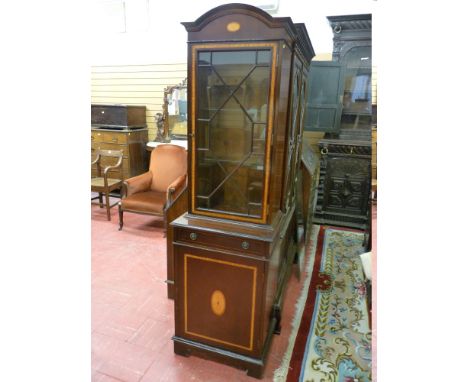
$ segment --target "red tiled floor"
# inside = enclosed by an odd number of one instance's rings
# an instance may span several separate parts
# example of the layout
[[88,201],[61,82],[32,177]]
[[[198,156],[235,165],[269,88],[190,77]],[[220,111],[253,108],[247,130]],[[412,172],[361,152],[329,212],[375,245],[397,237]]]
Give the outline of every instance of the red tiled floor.
[[106,357],[96,370],[100,373],[115,377],[126,382],[139,382],[157,355],[157,353],[146,348],[123,341],[112,341],[112,346],[108,347],[106,350],[109,356]]
[[[105,210],[93,205],[92,213],[92,382],[119,382],[200,381],[206,382],[231,381],[255,381],[255,379],[247,376],[245,371],[196,357],[185,357],[174,354],[171,338],[174,332],[174,305],[172,300],[167,299],[166,270],[166,241],[161,220],[153,217],[128,213],[124,215],[124,229],[118,232],[118,215],[116,207],[111,210],[112,221],[107,221]],[[296,300],[299,296],[305,277],[298,281],[293,272],[286,291],[281,335],[274,336],[263,378],[264,381],[272,381],[274,372],[279,366],[287,346],[291,329],[290,323],[294,315]]]

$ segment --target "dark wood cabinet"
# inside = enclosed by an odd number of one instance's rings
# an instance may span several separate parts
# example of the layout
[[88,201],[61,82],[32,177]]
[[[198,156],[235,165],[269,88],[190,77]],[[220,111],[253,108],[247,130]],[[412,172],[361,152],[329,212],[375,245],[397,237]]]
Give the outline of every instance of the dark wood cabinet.
[[311,131],[320,131],[326,133],[323,139],[318,142],[321,153],[321,166],[314,222],[320,224],[329,224],[366,229],[369,223],[369,202],[371,186],[371,131],[375,123],[376,104],[372,102],[372,23],[370,14],[357,15],[335,16],[327,17],[333,32],[333,61],[312,62],[309,75],[314,86],[310,88],[305,129]]
[[91,104],[91,124],[93,127],[114,129],[125,129],[146,128],[146,106],[126,105],[111,105]]
[[212,9],[194,22],[183,23],[188,32],[188,148],[189,156],[188,211],[172,222],[173,242],[175,322],[174,349],[176,353],[186,355],[193,354],[246,369],[249,375],[261,378],[273,332],[279,332],[284,289],[297,251],[297,192],[295,184],[301,159],[301,147],[309,62],[315,53],[303,24],[294,24],[289,17],[275,18],[255,7],[239,4],[229,4]]
[[371,142],[346,140],[334,140],[330,139],[320,141],[319,146],[321,150],[320,177],[318,189],[317,204],[314,219],[315,223],[324,224],[342,225],[362,229],[368,229],[368,221],[371,167]]

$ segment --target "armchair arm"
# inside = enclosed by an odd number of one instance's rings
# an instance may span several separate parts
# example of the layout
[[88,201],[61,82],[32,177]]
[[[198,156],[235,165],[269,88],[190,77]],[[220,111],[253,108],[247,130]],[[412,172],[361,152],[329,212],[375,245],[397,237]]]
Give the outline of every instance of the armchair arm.
[[97,164],[99,160],[100,156],[99,154],[97,155],[95,160],[91,162],[91,165]]
[[186,186],[187,174],[184,174],[180,176],[169,185],[167,189],[166,205],[169,206],[177,197],[183,190]]
[[139,192],[145,191],[149,189],[151,184],[152,178],[152,173],[149,171],[134,177],[127,179],[124,183],[124,188],[123,197],[127,197]]
[[115,165],[111,166],[107,166],[104,170],[104,177],[106,178],[109,170],[118,168],[122,165],[123,157],[119,157],[118,161]]

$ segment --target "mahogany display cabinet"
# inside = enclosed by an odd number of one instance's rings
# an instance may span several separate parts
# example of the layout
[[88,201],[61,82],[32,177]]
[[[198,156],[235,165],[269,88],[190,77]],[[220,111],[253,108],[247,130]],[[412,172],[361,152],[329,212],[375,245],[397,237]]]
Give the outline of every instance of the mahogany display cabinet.
[[294,24],[289,17],[275,18],[255,7],[241,4],[229,4],[212,9],[193,22],[182,23],[188,32],[188,147],[189,156],[188,211],[172,222],[173,236],[175,324],[174,349],[177,354],[188,355],[192,354],[245,369],[250,375],[261,379],[273,333],[279,333],[284,290],[297,250],[296,179],[301,156],[302,125],[309,64],[315,54],[304,24]]

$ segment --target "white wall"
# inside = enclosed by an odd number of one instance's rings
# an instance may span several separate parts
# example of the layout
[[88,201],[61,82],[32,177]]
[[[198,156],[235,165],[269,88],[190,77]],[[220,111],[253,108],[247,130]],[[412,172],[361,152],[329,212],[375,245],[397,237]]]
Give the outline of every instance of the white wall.
[[[91,57],[91,65],[120,64],[169,63],[186,61],[186,44],[187,34],[184,27],[179,23],[194,20],[213,7],[230,2],[221,0],[183,0],[175,1],[167,0],[163,2],[159,0],[93,0],[91,13],[95,16],[92,21]],[[366,13],[374,13],[378,3],[373,0],[324,0],[320,1],[300,0],[278,0],[277,11],[271,14],[276,17],[290,16],[294,22],[302,22],[306,24],[316,54],[332,52],[332,31],[325,16]],[[252,0],[243,2],[256,5],[269,2],[274,4],[275,0]]]

